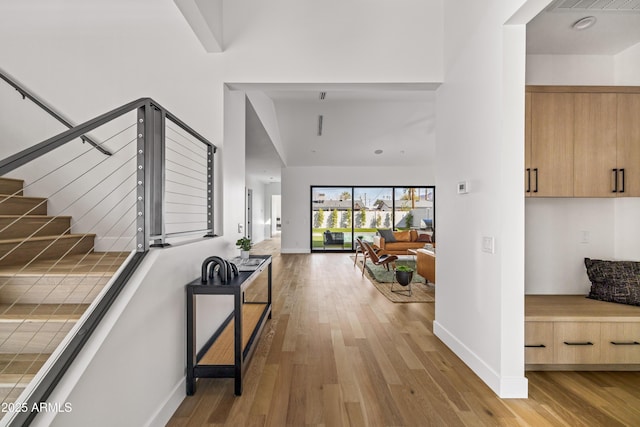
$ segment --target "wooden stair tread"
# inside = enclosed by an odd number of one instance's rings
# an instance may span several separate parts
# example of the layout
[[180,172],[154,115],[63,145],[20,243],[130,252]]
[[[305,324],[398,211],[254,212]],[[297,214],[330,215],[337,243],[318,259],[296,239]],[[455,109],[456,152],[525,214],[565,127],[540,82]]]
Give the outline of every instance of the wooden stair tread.
[[94,237],[95,239],[96,234],[88,233],[85,234],[81,233],[75,234],[68,234],[56,236],[37,236],[31,237],[27,239],[23,238],[5,239],[0,239],[0,244],[11,244],[20,243],[25,241],[32,242],[52,240],[76,239],[83,237]]
[[0,304],[0,322],[19,320],[46,321],[59,321],[78,320],[87,309],[90,304]]
[[8,276],[27,277],[37,275],[47,274],[47,276],[102,276],[106,273],[112,274],[115,273],[128,256],[130,252],[94,252],[87,254],[70,254],[66,256],[61,260],[38,260],[25,267],[20,265],[0,266],[0,278]]
[[[198,365],[234,365],[234,320],[232,319],[227,325],[224,330],[198,363]],[[258,304],[252,303],[243,305],[242,340],[242,346],[243,352],[249,341],[252,332],[258,323],[267,304]]]
[[[60,215],[51,216],[49,215],[41,215],[37,214],[31,215],[31,214],[27,216],[26,217],[31,218],[40,218],[45,219],[60,218],[69,219],[67,218],[72,218],[72,216]],[[17,219],[25,216],[24,215],[12,214],[0,214],[0,219],[8,218],[12,218]]]

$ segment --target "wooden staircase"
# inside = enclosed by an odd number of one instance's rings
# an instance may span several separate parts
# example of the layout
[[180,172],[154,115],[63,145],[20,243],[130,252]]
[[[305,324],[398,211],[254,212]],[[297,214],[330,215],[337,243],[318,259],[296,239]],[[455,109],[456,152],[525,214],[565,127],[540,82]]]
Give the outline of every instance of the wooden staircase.
[[0,178],[0,402],[10,402],[16,399],[79,319],[129,254],[120,252],[99,253],[93,251],[95,234],[71,234],[71,216],[47,216],[47,199],[23,196],[23,180]]

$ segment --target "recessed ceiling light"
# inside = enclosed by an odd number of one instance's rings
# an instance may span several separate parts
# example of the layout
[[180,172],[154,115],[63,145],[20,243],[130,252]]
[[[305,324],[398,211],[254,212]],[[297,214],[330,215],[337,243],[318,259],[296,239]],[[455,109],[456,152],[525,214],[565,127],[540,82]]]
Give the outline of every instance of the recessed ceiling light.
[[374,151],[375,154],[379,154],[378,155],[383,153],[383,150],[379,149],[378,149]]
[[580,19],[571,25],[574,30],[584,30],[591,27],[592,26],[596,23],[597,19],[595,16],[590,16]]
[[323,91],[324,92],[320,92],[319,98],[320,100],[324,100],[326,97],[326,95],[327,93]]

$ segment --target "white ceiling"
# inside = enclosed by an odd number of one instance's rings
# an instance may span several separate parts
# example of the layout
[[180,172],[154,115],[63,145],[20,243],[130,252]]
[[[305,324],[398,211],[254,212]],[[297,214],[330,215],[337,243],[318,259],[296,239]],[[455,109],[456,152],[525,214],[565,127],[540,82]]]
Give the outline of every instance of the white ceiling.
[[[527,25],[527,54],[568,54],[591,55],[614,55],[640,42],[640,0],[559,0],[554,2]],[[586,30],[575,30],[571,27],[577,20],[588,16],[593,16],[597,18],[596,24]]]
[[[273,100],[281,138],[281,147],[289,167],[302,166],[427,166],[433,163],[435,152],[435,85],[366,84],[352,85],[343,84],[243,85],[235,84],[231,88],[260,91]],[[640,0],[556,0],[527,25],[527,54],[541,54],[614,55],[640,42]],[[247,174],[267,183],[280,181],[280,170],[283,164],[261,122],[252,107],[247,109]],[[573,23],[587,16],[595,16],[598,22],[588,30],[577,31],[571,28]],[[323,135],[318,137],[318,115],[323,115]],[[323,101],[318,98],[321,91],[328,93]],[[383,150],[382,154],[375,154],[374,150]]]
[[[288,167],[321,166],[353,167],[366,166],[428,166],[432,164],[435,153],[435,85],[368,85],[364,86],[344,85],[328,85],[324,101],[319,98],[323,87],[317,86],[273,85],[264,88],[263,93],[273,101],[281,137],[281,144]],[[281,161],[260,122],[247,116],[247,174],[266,182],[279,181],[280,175],[276,170]],[[322,135],[318,135],[318,116],[323,115]],[[382,150],[382,154],[376,154],[375,150]]]

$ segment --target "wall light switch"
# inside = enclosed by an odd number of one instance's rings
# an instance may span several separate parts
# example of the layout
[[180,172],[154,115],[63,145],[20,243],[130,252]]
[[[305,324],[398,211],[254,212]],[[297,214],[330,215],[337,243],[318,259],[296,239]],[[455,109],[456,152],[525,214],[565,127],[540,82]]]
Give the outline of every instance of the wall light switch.
[[581,232],[581,243],[589,243],[590,238],[590,234],[589,231],[584,230],[582,231]]
[[238,224],[238,233],[243,233],[243,225],[239,223]]
[[494,237],[487,236],[483,236],[482,239],[482,251],[488,253],[494,254],[495,252],[495,241]]
[[457,183],[457,193],[460,194],[464,194],[468,193],[469,189],[468,188],[468,182],[466,181],[462,181]]

